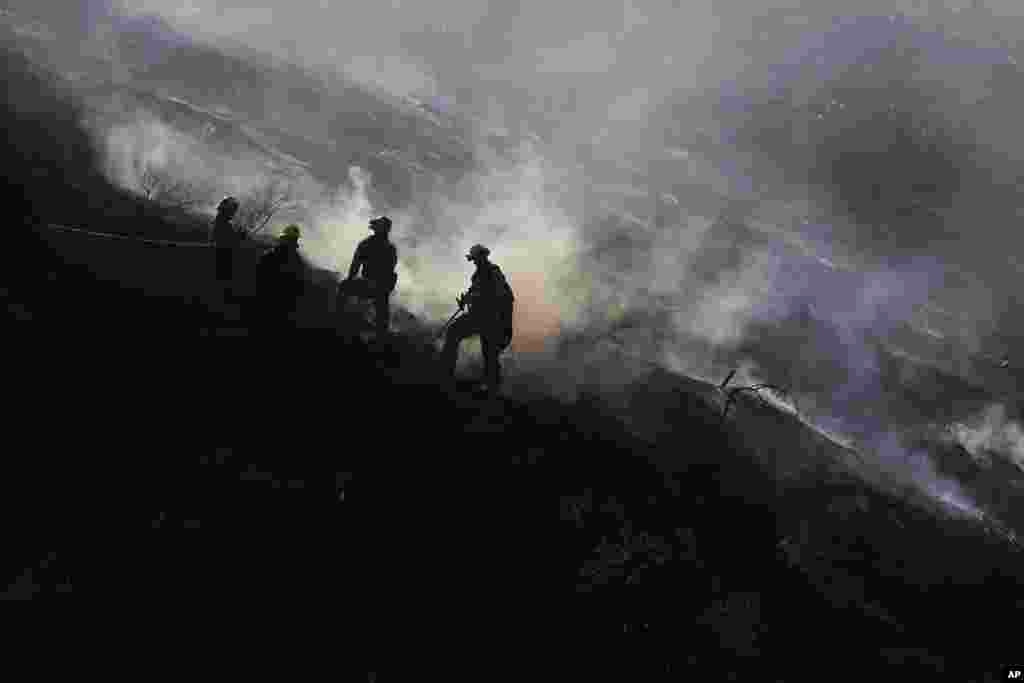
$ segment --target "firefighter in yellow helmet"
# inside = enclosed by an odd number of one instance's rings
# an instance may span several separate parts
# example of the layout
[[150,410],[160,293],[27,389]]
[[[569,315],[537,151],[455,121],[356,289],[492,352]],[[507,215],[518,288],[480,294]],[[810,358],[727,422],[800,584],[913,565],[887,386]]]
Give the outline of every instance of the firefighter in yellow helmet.
[[289,224],[281,233],[275,246],[263,254],[258,265],[264,323],[270,328],[280,328],[286,325],[305,289],[307,278],[307,267],[298,250],[301,231],[298,225]]
[[282,242],[295,245],[296,247],[301,234],[299,226],[291,224],[284,229],[279,239]]

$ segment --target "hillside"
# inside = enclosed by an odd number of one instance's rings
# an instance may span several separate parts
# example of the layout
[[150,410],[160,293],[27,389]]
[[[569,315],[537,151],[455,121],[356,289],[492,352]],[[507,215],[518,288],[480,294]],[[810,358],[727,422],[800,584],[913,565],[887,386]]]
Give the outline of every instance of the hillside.
[[[68,598],[73,578],[83,575],[118,598],[208,605],[215,601],[287,604],[311,616],[328,616],[362,632],[359,648],[381,673],[407,665],[419,673],[467,659],[494,668],[497,661],[571,678],[610,671],[633,680],[679,680],[681,669],[710,680],[753,674],[786,681],[821,673],[820,659],[854,670],[983,681],[1020,650],[1015,623],[1024,607],[1024,555],[998,528],[863,482],[836,443],[748,395],[722,421],[715,387],[662,370],[644,376],[625,391],[627,411],[594,391],[569,404],[526,390],[486,403],[465,387],[447,393],[438,385],[429,325],[382,346],[342,343],[330,315],[331,274],[319,272],[293,328],[263,335],[209,297],[209,250],[131,238],[174,233],[158,212],[118,217],[111,207],[130,201],[98,177],[71,104],[23,58],[7,59],[4,168],[41,170],[4,176],[18,197],[4,285],[10,394],[21,399],[6,413],[13,430],[37,439],[5,463],[5,511],[16,523],[7,547],[7,598]],[[92,542],[97,498],[114,509],[111,519],[134,530],[130,541]],[[554,644],[558,658],[527,648],[526,640]],[[82,465],[104,473],[83,483],[74,473]],[[80,227],[94,234],[53,229],[53,223]]]
[[[724,424],[703,396],[707,389],[645,386],[670,428],[654,440],[640,438],[594,400],[568,405],[547,398],[507,398],[491,406],[467,394],[445,395],[436,386],[430,349],[402,337],[388,350],[342,345],[330,331],[308,329],[270,340],[246,336],[200,340],[194,311],[183,301],[137,294],[97,280],[86,270],[55,261],[42,241],[36,262],[50,274],[18,294],[32,317],[14,328],[27,359],[55,352],[59,341],[74,342],[33,378],[31,387],[60,376],[76,409],[67,426],[114,420],[120,426],[109,456],[125,463],[117,479],[133,503],[125,511],[137,525],[154,529],[141,559],[125,580],[143,592],[159,576],[163,596],[213,592],[240,596],[266,583],[322,601],[336,600],[386,632],[398,614],[411,630],[436,610],[500,629],[523,618],[534,636],[567,630],[580,639],[622,638],[645,651],[652,673],[698,665],[745,671],[757,655],[791,668],[807,648],[847,656],[849,642],[857,642],[862,667],[887,667],[902,658],[928,670],[983,670],[977,652],[1012,652],[1012,631],[960,631],[932,617],[935,603],[951,623],[997,623],[1018,613],[1023,557],[997,536],[967,521],[945,518],[869,488],[801,444],[803,472],[780,478],[762,457],[766,437],[778,453],[801,438]],[[497,647],[497,635],[479,635],[479,647]],[[357,605],[348,587],[361,585]]]

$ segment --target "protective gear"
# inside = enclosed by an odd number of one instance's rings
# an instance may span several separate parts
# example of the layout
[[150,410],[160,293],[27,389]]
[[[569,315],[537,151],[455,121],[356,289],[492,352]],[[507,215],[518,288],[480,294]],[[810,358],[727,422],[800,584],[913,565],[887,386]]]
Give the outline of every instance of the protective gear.
[[466,256],[467,260],[475,260],[481,257],[488,257],[491,251],[486,247],[480,244],[477,244],[472,246]]
[[363,277],[374,282],[378,288],[392,292],[397,284],[397,248],[389,241],[385,232],[378,232],[373,235],[362,240],[357,247],[348,275],[349,280],[355,279],[361,272]]
[[397,248],[388,238],[391,222],[387,217],[378,217],[369,223],[375,233],[361,241],[357,247],[347,278],[339,284],[337,292],[339,314],[345,311],[345,298],[350,297],[373,301],[375,310],[376,331],[379,338],[387,334],[390,320],[389,299],[397,284]]
[[221,200],[217,208],[217,213],[212,226],[212,240],[215,246],[215,275],[217,280],[224,284],[232,282],[233,278],[234,250],[243,237],[242,233],[230,223],[239,208],[239,201],[233,197],[229,196]]
[[480,264],[472,276],[470,289],[460,298],[473,309],[479,310],[483,309],[492,310],[502,308],[514,300],[514,294],[506,278],[497,264],[488,262]]
[[298,241],[301,233],[299,226],[294,224],[289,224],[282,232],[280,238],[281,240],[294,241]]
[[227,196],[217,205],[217,213],[223,215],[227,215],[229,218],[234,216],[240,208],[240,204],[238,200],[231,196]]
[[[307,276],[306,266],[297,248],[297,239],[285,239],[284,233],[276,246],[264,253],[259,262],[258,269],[261,293],[260,304],[262,322],[269,329],[280,329],[288,325],[288,321],[305,291]],[[289,231],[285,230],[293,235],[295,231]]]
[[382,230],[388,233],[391,229],[392,225],[391,219],[386,216],[379,216],[369,221],[369,226],[371,230]]
[[468,313],[450,323],[445,331],[445,343],[441,354],[443,371],[448,378],[454,376],[459,344],[463,339],[476,335],[480,338],[484,361],[485,383],[495,390],[501,383],[500,353],[511,344],[513,330],[512,319],[514,295],[499,266],[486,260],[489,250],[481,245],[475,245],[466,256],[476,261],[477,267],[473,275],[470,289],[456,299],[461,310],[468,304]]
[[469,291],[459,297],[458,302],[461,306],[468,305],[471,313],[480,321],[480,325],[490,331],[496,349],[503,350],[510,345],[513,335],[514,294],[511,287],[498,265],[490,262],[478,262],[478,266],[472,277],[472,283]]

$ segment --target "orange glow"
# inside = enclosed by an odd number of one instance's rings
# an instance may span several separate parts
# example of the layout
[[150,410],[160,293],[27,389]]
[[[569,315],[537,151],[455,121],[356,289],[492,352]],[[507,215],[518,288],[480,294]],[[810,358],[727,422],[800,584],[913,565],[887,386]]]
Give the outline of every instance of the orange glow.
[[543,350],[547,339],[556,336],[561,328],[560,311],[547,292],[543,275],[529,273],[509,273],[508,278],[516,297],[514,313],[514,335],[511,347],[512,352],[524,352],[528,353],[539,352]]

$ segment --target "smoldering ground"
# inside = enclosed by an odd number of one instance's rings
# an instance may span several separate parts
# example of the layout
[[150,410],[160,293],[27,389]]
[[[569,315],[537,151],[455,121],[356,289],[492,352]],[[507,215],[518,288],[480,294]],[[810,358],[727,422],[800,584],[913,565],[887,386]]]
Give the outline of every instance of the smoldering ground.
[[[519,3],[514,7],[391,4],[360,13],[359,21],[329,21],[333,11],[319,3],[289,3],[287,12],[210,0],[173,11],[129,2],[133,9],[159,10],[203,40],[247,42],[321,69],[333,67],[395,95],[413,93],[472,114],[481,131],[498,130],[532,140],[519,159],[495,158],[445,191],[411,196],[399,206],[371,206],[365,189],[386,179],[365,177],[308,204],[310,258],[343,270],[370,213],[386,210],[396,218],[395,237],[402,249],[400,302],[427,319],[444,319],[469,274],[461,253],[474,241],[489,243],[520,295],[516,364],[536,363],[568,395],[599,367],[607,392],[641,377],[652,362],[716,382],[735,366],[745,368],[740,381],[768,381],[789,386],[816,419],[874,446],[882,462],[906,457],[907,450],[885,446],[915,422],[985,415],[986,406],[1013,403],[1012,392],[990,390],[983,356],[1006,353],[1020,334],[1012,291],[1018,278],[1015,185],[1020,154],[1013,131],[1018,76],[1011,47],[1021,18],[1005,3],[962,11],[937,6],[859,5],[856,12],[826,3],[768,3],[754,11],[737,3],[624,3],[600,9]],[[922,400],[937,387],[924,367],[935,367],[963,381],[943,383],[938,397]],[[893,341],[909,323],[915,333],[897,349],[906,362],[890,362]],[[924,349],[925,328],[946,341],[941,353]],[[559,354],[568,338],[586,353]],[[937,309],[964,313],[952,319],[926,312]],[[914,475],[927,487],[937,479],[927,472]],[[956,393],[981,386],[967,401]]]

